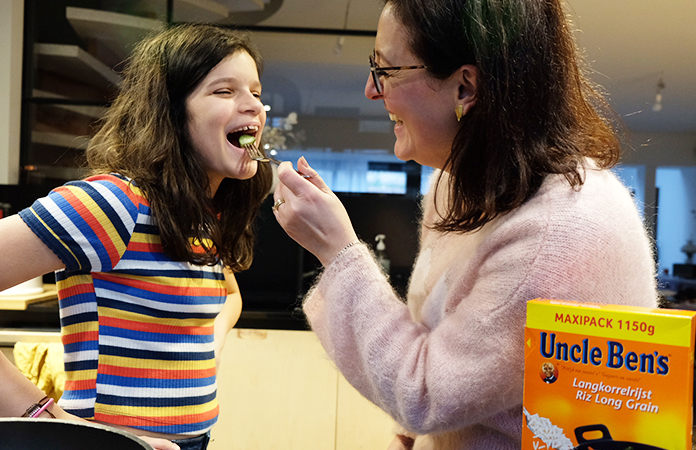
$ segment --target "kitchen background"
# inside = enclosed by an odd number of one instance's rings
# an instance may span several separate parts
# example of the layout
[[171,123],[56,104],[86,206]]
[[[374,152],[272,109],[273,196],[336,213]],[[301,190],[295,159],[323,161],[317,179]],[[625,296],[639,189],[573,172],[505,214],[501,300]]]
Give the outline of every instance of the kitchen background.
[[[263,101],[269,106],[269,124],[279,132],[267,142],[282,160],[306,155],[335,191],[398,202],[405,197],[415,201],[424,190],[430,170],[394,158],[392,126],[380,103],[367,100],[362,93],[367,74],[367,56],[371,51],[381,3],[377,0],[83,0],[28,1],[12,0],[2,3],[3,34],[10,45],[3,49],[7,63],[0,71],[3,94],[0,105],[0,162],[0,204],[10,214],[27,205],[30,196],[82,175],[80,158],[95,122],[118,88],[122,63],[135,41],[166,21],[207,21],[250,30],[265,58]],[[696,4],[689,0],[672,0],[656,3],[649,0],[576,0],[569,3],[568,12],[579,29],[578,41],[594,71],[592,77],[609,91],[611,103],[623,117],[628,131],[623,161],[617,172],[635,193],[636,201],[656,239],[660,272],[672,273],[674,265],[686,262],[683,246],[696,238],[696,62],[696,50]],[[389,230],[376,228],[364,231],[363,240],[374,241],[374,234],[386,234],[387,250],[396,253],[397,266],[411,264],[398,248],[414,246]],[[301,256],[294,266],[305,264]]]
[[[169,21],[204,21],[249,29],[265,58],[263,101],[270,108],[266,142],[279,159],[295,160],[304,154],[346,204],[361,239],[374,244],[377,234],[384,234],[394,288],[404,292],[417,246],[418,203],[432,171],[394,158],[392,125],[380,102],[369,101],[362,95],[381,5],[379,0],[1,0],[0,5],[0,181],[0,213],[13,214],[56,186],[82,176],[81,158],[96,121],[118,89],[122,64],[133,44],[151,30]],[[676,265],[682,275],[696,277],[683,249],[689,241],[696,241],[696,31],[696,3],[692,0],[569,0],[568,13],[578,27],[577,40],[593,70],[591,77],[606,88],[612,105],[624,119],[626,131],[622,164],[615,170],[632,191],[655,242],[664,294],[673,301],[684,284],[696,281],[672,276]],[[220,367],[221,423],[234,423],[234,427],[216,427],[214,450],[230,440],[226,448],[340,449],[386,448],[391,432],[390,421],[352,390],[334,369],[306,327],[297,302],[317,274],[317,261],[286,236],[270,213],[270,198],[258,218],[259,242],[253,267],[237,277],[244,297],[244,312],[235,335],[230,334],[224,359],[235,364]],[[0,328],[17,330],[11,339],[24,341],[23,329],[47,327],[57,331],[57,305],[38,303],[27,310],[0,310]],[[42,332],[43,341],[59,340],[56,331]]]
[[[304,154],[333,188],[355,204],[360,237],[373,244],[375,236],[384,233],[396,288],[404,289],[416,247],[417,199],[425,191],[431,170],[394,158],[392,126],[380,102],[368,101],[362,93],[368,73],[366,56],[371,53],[380,7],[379,0],[7,0],[0,7],[4,42],[11,44],[0,50],[8,63],[0,69],[0,158],[0,211],[13,214],[55,186],[84,175],[81,158],[97,119],[117,91],[123,62],[135,42],[166,21],[206,21],[250,30],[265,59],[263,100],[269,109],[266,145],[278,158],[294,160]],[[573,0],[567,10],[578,28],[577,39],[594,71],[590,76],[607,89],[611,103],[626,122],[623,163],[615,170],[635,194],[636,203],[656,241],[660,275],[673,275],[675,265],[687,263],[686,243],[696,240],[696,73],[696,4],[690,0],[669,0],[656,4],[650,0]],[[313,259],[284,235],[271,216],[259,218],[261,238],[256,262],[248,273],[240,274],[240,284],[248,292],[248,309],[291,309],[316,272]],[[278,283],[271,288],[265,280],[270,266]],[[397,212],[407,220],[400,222],[384,219]],[[683,276],[694,269],[679,267]]]

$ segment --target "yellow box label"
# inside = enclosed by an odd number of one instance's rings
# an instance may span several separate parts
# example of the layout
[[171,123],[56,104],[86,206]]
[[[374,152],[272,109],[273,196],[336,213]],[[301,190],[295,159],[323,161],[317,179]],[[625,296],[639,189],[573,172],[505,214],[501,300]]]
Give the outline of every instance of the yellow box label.
[[635,448],[648,445],[651,449],[690,450],[692,435],[692,405],[694,362],[693,355],[696,311],[682,311],[581,304],[561,301],[535,300],[529,302],[525,338],[524,416],[522,438],[522,450],[572,450],[578,448]]
[[527,306],[527,326],[531,328],[552,330],[569,333],[593,335],[610,339],[624,339],[641,342],[651,342],[671,345],[690,346],[692,341],[692,319],[696,312],[632,307],[621,307],[613,305],[580,304],[554,300],[531,300]]

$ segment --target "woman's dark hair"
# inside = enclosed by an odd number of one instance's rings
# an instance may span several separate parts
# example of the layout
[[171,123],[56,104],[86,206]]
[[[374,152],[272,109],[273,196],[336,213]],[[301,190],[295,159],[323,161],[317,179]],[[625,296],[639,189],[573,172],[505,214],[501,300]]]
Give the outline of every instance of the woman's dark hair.
[[[248,268],[252,261],[254,241],[253,223],[261,203],[270,191],[272,174],[268,165],[259,164],[257,174],[249,180],[224,179],[211,199],[206,171],[187,135],[186,101],[188,96],[213,68],[225,58],[237,52],[246,52],[254,59],[260,75],[261,69],[260,55],[245,35],[225,28],[200,24],[184,24],[170,27],[153,34],[137,45],[125,68],[121,91],[107,112],[87,151],[87,159],[93,173],[119,173],[132,179],[148,199],[154,220],[159,229],[163,249],[172,259],[200,265],[212,265],[221,260],[227,268],[238,271]],[[206,252],[195,251],[190,242],[201,243]]]
[[398,20],[404,25],[410,40],[410,51],[425,64],[430,75],[438,79],[446,79],[464,64],[474,64],[477,69],[476,105],[463,117],[446,166],[451,175],[449,208],[434,228],[443,231],[474,231],[497,216],[520,206],[537,192],[548,174],[563,174],[573,188],[579,189],[584,182],[583,159],[589,156],[602,168],[613,167],[620,158],[620,143],[612,122],[614,115],[596,86],[592,85],[585,75],[580,56],[560,0],[386,0]]

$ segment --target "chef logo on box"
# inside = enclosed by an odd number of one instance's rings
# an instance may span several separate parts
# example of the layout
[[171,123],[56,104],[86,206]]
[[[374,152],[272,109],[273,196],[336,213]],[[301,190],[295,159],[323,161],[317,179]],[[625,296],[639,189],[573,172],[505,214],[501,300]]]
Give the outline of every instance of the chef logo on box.
[[548,362],[544,362],[541,367],[541,371],[540,374],[541,378],[545,383],[550,384],[554,383],[558,378],[558,369],[552,363]]

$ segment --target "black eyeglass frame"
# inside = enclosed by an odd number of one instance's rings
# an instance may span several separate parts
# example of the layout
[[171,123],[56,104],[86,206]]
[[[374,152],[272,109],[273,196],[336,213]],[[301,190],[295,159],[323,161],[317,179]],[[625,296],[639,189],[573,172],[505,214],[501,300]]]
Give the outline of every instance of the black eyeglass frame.
[[388,67],[382,67],[378,66],[375,62],[375,54],[373,51],[373,54],[369,56],[370,69],[375,86],[378,93],[382,95],[382,85],[379,79],[380,76],[386,75],[386,73],[379,74],[376,72],[399,71],[403,70],[420,69],[424,69],[428,67],[425,65],[400,66]]

